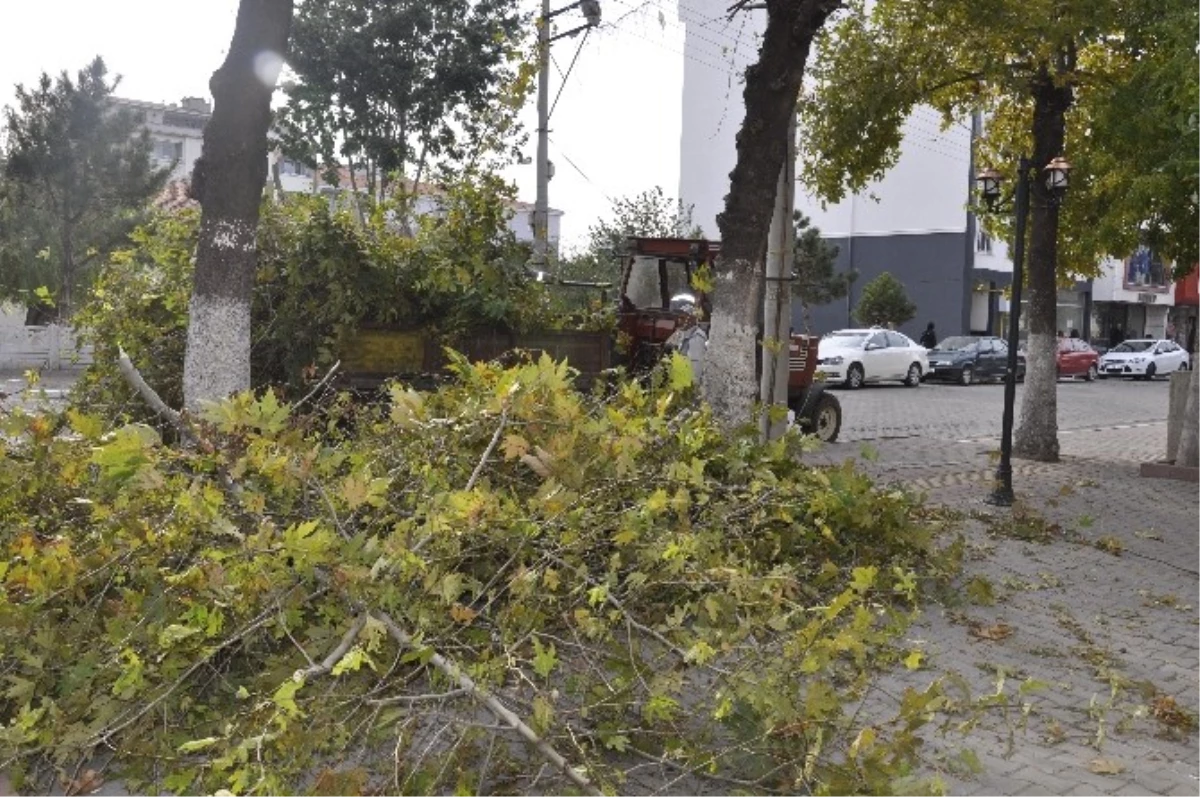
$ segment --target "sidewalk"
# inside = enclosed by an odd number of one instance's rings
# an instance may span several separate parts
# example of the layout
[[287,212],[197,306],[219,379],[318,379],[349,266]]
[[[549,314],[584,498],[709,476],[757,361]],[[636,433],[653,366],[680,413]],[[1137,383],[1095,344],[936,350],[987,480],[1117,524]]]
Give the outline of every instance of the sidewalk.
[[[1197,794],[1200,790],[1197,732],[1171,726],[1197,714],[1200,671],[1198,596],[1198,501],[1196,484],[1139,478],[1136,463],[1160,456],[1165,429],[1158,423],[1062,436],[1063,462],[1054,465],[1014,460],[1014,486],[1020,505],[1015,509],[998,509],[982,502],[990,488],[997,441],[939,441],[913,437],[860,444],[833,444],[810,456],[810,462],[837,463],[851,457],[883,486],[893,482],[928,493],[931,501],[964,512],[963,532],[967,542],[962,593],[929,608],[907,643],[926,652],[930,669],[886,679],[881,692],[897,695],[904,686],[924,686],[935,673],[957,672],[969,682],[976,696],[995,692],[997,676],[1005,676],[1011,695],[1026,677],[1046,682],[1047,688],[1028,697],[1034,705],[1023,730],[1017,727],[1021,712],[988,714],[966,739],[930,739],[929,752],[966,746],[975,752],[984,771],[946,776],[951,794]],[[1012,633],[997,639],[979,638],[1004,624]]]

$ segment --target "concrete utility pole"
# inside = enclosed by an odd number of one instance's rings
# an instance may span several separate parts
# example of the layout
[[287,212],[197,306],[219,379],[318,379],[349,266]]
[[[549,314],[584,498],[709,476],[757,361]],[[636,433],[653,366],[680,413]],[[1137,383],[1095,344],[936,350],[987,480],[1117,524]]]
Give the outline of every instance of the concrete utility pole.
[[773,440],[783,435],[787,428],[786,419],[771,423],[768,410],[774,405],[787,408],[791,317],[791,278],[795,236],[793,221],[796,147],[796,120],[794,112],[788,127],[788,139],[785,160],[779,175],[775,207],[770,227],[765,275],[762,373],[760,377],[760,397],[764,411],[760,420],[760,434],[764,440]]
[[[549,246],[548,239],[549,216],[548,197],[548,183],[552,175],[548,156],[549,88],[550,46],[555,40],[576,35],[599,25],[601,20],[601,8],[598,0],[578,0],[551,13],[549,0],[542,0],[538,24],[539,74],[536,178],[537,182],[535,206],[532,222],[534,237],[530,266],[539,273],[547,272]],[[550,23],[554,16],[579,7],[586,20],[585,24],[556,35],[551,35]],[[571,74],[569,67],[565,79]]]
[[550,38],[550,0],[542,0],[540,17],[538,21],[538,48],[539,68],[536,178],[537,182],[533,229],[534,236],[532,258],[532,267],[539,272],[547,272],[548,238],[548,186],[549,178],[548,145]]

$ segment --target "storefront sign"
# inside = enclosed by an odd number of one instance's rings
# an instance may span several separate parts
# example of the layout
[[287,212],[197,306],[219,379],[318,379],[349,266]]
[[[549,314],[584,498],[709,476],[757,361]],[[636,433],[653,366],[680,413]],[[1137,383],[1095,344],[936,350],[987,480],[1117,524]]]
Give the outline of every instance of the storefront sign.
[[1157,294],[1149,293],[1137,293],[1137,302],[1144,304],[1153,304],[1157,302],[1158,296]]

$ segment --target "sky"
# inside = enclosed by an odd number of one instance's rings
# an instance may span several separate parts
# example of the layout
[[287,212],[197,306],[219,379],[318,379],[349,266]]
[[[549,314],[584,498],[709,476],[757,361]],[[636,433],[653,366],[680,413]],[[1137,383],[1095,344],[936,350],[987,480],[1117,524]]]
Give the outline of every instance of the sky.
[[[550,206],[566,211],[561,225],[564,246],[582,245],[589,225],[610,212],[611,200],[661,186],[669,197],[678,192],[681,87],[683,70],[683,29],[674,0],[601,0],[603,24],[588,36],[565,82],[559,71],[566,72],[582,38],[562,39],[553,45],[550,98],[563,89],[550,123],[550,157],[556,171],[549,190]],[[0,15],[7,33],[0,49],[0,106],[14,102],[13,84],[35,82],[41,72],[77,71],[97,55],[103,56],[111,73],[122,76],[117,95],[133,99],[171,103],[187,96],[209,97],[208,78],[221,63],[233,31],[238,0],[39,0],[35,2],[0,0]],[[532,96],[522,119],[530,135],[527,148],[531,164],[509,168],[504,175],[516,183],[520,198],[532,202],[535,196],[535,150],[536,107]],[[568,11],[555,19],[563,30],[584,22],[578,11]],[[555,10],[570,0],[551,0]],[[720,61],[717,43],[709,58]],[[532,11],[537,2],[522,1]]]

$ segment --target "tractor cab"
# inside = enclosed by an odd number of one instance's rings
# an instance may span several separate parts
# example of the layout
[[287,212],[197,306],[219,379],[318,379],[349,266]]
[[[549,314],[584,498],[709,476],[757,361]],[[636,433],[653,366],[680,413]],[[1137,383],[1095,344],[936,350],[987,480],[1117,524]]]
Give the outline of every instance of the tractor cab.
[[618,309],[618,330],[628,350],[630,365],[636,369],[651,367],[662,358],[670,339],[695,328],[706,336],[711,308],[711,298],[697,286],[696,275],[703,269],[711,270],[719,249],[719,243],[697,239],[629,237],[626,241],[625,259],[620,286],[620,305]]

